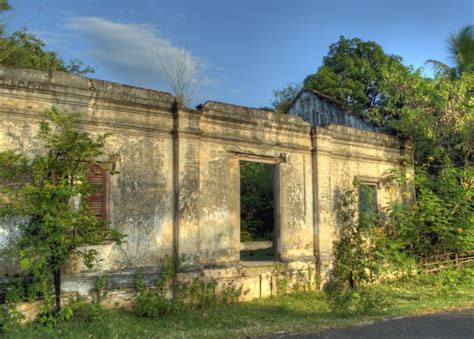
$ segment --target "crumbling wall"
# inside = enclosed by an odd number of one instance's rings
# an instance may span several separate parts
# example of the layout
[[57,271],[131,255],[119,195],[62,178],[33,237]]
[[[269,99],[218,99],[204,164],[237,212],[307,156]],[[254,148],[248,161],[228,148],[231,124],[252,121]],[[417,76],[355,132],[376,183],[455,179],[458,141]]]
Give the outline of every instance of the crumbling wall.
[[[0,74],[0,151],[9,149],[34,153],[39,151],[35,138],[41,112],[54,106],[63,112],[82,112],[80,127],[92,134],[109,133],[105,148],[106,155],[98,160],[107,163],[111,170],[109,216],[112,225],[128,236],[122,245],[107,243],[97,247],[101,261],[91,271],[73,258],[64,271],[63,292],[91,293],[97,276],[107,274],[109,290],[123,291],[134,287],[138,268],[144,275],[145,284],[154,282],[160,273],[160,262],[168,255],[185,255],[185,270],[205,269],[206,274],[221,281],[233,280],[251,290],[247,298],[272,295],[273,272],[281,265],[290,270],[304,270],[309,276],[318,260],[329,266],[332,253],[332,242],[337,231],[334,209],[335,193],[353,181],[354,176],[370,176],[378,178],[388,169],[398,167],[403,156],[398,139],[392,136],[332,124],[314,128],[300,117],[209,101],[196,109],[180,108],[170,94],[60,73],[48,73],[1,66]],[[275,164],[276,228],[279,235],[276,243],[281,263],[268,262],[258,268],[239,262],[240,236],[240,164],[241,159]],[[0,227],[0,245],[7,237],[7,231],[13,224],[4,222]],[[0,263],[2,276],[12,272],[11,264]],[[110,295],[124,295],[119,291]]]
[[[34,153],[39,151],[34,137],[37,132],[41,112],[54,106],[63,112],[82,112],[80,127],[92,134],[109,133],[103,159],[97,159],[111,165],[109,214],[111,225],[128,236],[122,245],[107,243],[97,247],[100,261],[92,270],[87,270],[79,260],[72,260],[65,270],[63,288],[65,292],[77,291],[82,294],[89,293],[97,276],[106,272],[109,277],[109,288],[124,288],[133,286],[136,269],[143,268],[147,281],[152,282],[159,273],[160,261],[167,255],[177,254],[186,256],[187,269],[194,267],[206,267],[213,271],[221,269],[218,277],[236,279],[244,275],[239,263],[240,231],[240,178],[239,163],[241,159],[273,162],[278,168],[280,231],[279,251],[283,262],[314,262],[314,246],[312,234],[313,227],[311,150],[310,125],[299,118],[213,102],[206,103],[196,111],[176,106],[173,96],[166,93],[136,88],[59,73],[48,73],[4,67],[0,67],[0,148]],[[11,226],[4,222],[2,230]]]
[[[265,111],[249,109],[231,105],[209,102],[199,108],[202,113],[200,124],[200,163],[199,167],[200,185],[199,222],[198,233],[199,241],[195,244],[202,246],[192,251],[204,257],[206,261],[212,261],[220,263],[235,263],[239,262],[240,236],[240,179],[239,160],[246,160],[272,163],[276,165],[277,207],[279,211],[279,239],[278,250],[282,260],[287,262],[301,259],[314,261],[314,246],[312,237],[307,236],[312,233],[312,222],[313,218],[312,201],[311,140],[307,137],[310,129],[308,124],[296,117],[287,116]],[[193,242],[195,237],[191,237],[188,242]]]
[[322,279],[327,278],[332,263],[333,243],[338,237],[339,228],[337,214],[337,204],[340,194],[345,190],[352,188],[355,181],[376,184],[377,198],[377,205],[382,209],[400,197],[400,193],[383,184],[383,178],[388,175],[391,170],[403,168],[408,169],[408,174],[413,176],[413,166],[411,154],[411,150],[408,145],[402,145],[395,136],[335,125],[331,125],[323,127],[314,127],[313,132],[313,165],[315,170],[314,183],[314,203],[317,210],[317,217],[315,221],[315,244],[317,256],[320,262]]
[[[127,235],[127,240],[123,245],[107,244],[100,246],[100,261],[94,270],[101,271],[112,271],[132,268],[156,266],[160,258],[167,254],[172,255],[173,211],[173,185],[170,179],[173,171],[172,146],[173,115],[171,110],[175,101],[171,95],[155,91],[134,88],[103,81],[92,80],[58,72],[51,74],[41,72],[2,67],[0,71],[0,150],[10,149],[32,153],[39,151],[36,136],[40,119],[40,113],[54,106],[65,112],[78,112],[82,113],[81,126],[92,134],[111,133],[105,145],[105,156],[100,160],[111,164],[112,172],[110,176],[110,220],[112,225]],[[72,261],[70,266],[65,268],[66,274],[81,272],[85,270],[80,261]]]

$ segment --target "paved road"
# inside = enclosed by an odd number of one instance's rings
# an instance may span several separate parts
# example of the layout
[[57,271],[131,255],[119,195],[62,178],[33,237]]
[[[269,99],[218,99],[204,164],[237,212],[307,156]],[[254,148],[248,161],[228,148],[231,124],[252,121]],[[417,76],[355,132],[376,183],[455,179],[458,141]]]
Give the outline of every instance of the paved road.
[[390,339],[393,338],[433,338],[474,339],[474,309],[467,309],[469,310],[456,311],[409,317],[404,317],[375,322],[352,327],[326,330],[322,332],[307,334],[283,334],[271,336],[273,338],[298,339],[321,338],[329,339],[350,338]]

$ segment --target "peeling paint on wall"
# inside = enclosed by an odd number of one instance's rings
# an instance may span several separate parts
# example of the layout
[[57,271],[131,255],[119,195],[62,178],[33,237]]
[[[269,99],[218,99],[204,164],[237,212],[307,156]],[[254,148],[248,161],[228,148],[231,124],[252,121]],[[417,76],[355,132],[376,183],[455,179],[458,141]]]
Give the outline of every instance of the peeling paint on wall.
[[[105,149],[114,172],[110,177],[110,218],[112,225],[128,236],[123,245],[107,244],[97,247],[102,261],[90,271],[73,259],[66,269],[64,288],[67,292],[79,291],[84,294],[92,288],[95,277],[107,273],[116,288],[133,288],[133,276],[137,269],[143,269],[150,281],[159,273],[160,261],[167,255],[186,255],[189,269],[199,264],[207,267],[221,279],[240,279],[249,284],[256,276],[244,276],[249,272],[239,260],[240,238],[239,156],[249,160],[276,164],[277,205],[279,234],[278,245],[282,262],[290,266],[322,264],[324,273],[330,266],[333,240],[338,236],[333,204],[335,192],[351,183],[354,176],[380,177],[388,170],[398,167],[403,156],[398,138],[376,132],[329,103],[304,94],[295,102],[288,115],[209,101],[195,110],[177,107],[172,96],[166,93],[130,87],[93,79],[94,89],[90,89],[90,79],[62,73],[45,73],[0,66],[0,151],[9,149],[34,153],[39,151],[34,141],[40,113],[53,105],[63,110],[82,112],[81,128],[93,133],[110,133]],[[7,222],[0,226],[0,244],[4,244],[9,233]],[[380,195],[383,202],[396,198],[396,194],[383,191]],[[270,263],[265,276],[271,276],[275,263]],[[327,119],[320,115],[320,111],[329,114]],[[9,263],[0,263],[4,269]]]

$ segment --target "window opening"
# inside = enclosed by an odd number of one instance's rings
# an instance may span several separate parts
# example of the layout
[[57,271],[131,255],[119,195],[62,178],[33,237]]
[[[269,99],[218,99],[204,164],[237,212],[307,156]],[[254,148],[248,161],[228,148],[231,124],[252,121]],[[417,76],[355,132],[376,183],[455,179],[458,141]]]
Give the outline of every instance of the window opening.
[[376,215],[377,211],[377,185],[369,183],[361,183],[359,186],[359,197],[358,201],[359,205],[359,216],[363,216],[372,217]]

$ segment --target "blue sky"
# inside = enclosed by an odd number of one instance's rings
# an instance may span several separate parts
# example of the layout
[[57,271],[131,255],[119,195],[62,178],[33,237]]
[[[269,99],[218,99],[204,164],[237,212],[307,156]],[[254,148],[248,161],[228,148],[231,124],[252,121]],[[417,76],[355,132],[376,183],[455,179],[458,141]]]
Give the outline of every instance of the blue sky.
[[290,82],[301,82],[309,73],[314,73],[321,64],[330,44],[337,41],[340,35],[376,41],[389,53],[401,56],[406,65],[422,66],[427,58],[447,61],[445,41],[449,33],[457,31],[461,26],[474,23],[474,0],[398,0],[335,0],[331,1],[283,0],[134,0],[9,0],[14,9],[10,27],[25,26],[47,42],[47,48],[54,50],[66,60],[77,58],[97,68],[92,77],[144,87],[170,91],[162,69],[173,66],[180,48],[185,48],[184,61],[199,70],[200,83],[192,104],[213,100],[253,107],[270,106],[274,90]]

